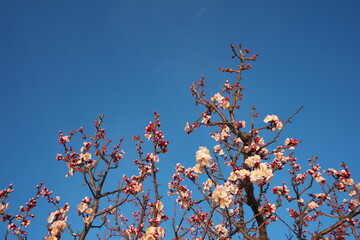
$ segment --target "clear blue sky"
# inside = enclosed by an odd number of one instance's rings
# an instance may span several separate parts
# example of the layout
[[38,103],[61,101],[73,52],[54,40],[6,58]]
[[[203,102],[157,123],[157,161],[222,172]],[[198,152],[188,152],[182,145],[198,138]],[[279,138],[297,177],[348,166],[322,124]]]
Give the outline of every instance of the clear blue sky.
[[[125,136],[126,159],[130,162],[136,157],[131,136],[135,134],[143,134],[144,128],[153,117],[153,110],[160,112],[165,136],[170,142],[170,152],[164,156],[160,166],[165,170],[162,179],[165,187],[177,161],[188,167],[195,165],[194,154],[199,146],[211,145],[207,132],[202,130],[188,137],[183,130],[185,123],[193,121],[202,110],[194,106],[189,90],[191,82],[199,79],[205,73],[209,95],[216,93],[223,82],[231,76],[218,72],[217,68],[234,66],[229,59],[229,43],[241,43],[260,55],[252,70],[244,75],[244,106],[255,104],[261,116],[276,114],[281,118],[285,118],[301,106],[306,106],[283,136],[304,140],[295,155],[304,161],[314,155],[319,156],[322,166],[338,168],[338,162],[345,161],[354,173],[354,178],[358,183],[360,162],[358,140],[360,133],[358,122],[360,115],[359,101],[360,75],[360,3],[354,0],[344,1],[325,0],[313,1],[241,1],[218,1],[212,0],[186,1],[161,0],[157,1],[44,1],[10,1],[0,0],[0,77],[1,89],[0,102],[2,135],[0,139],[1,161],[0,176],[2,189],[12,182],[15,189],[12,207],[16,208],[31,197],[35,186],[41,180],[66,202],[70,202],[74,209],[84,195],[78,193],[78,179],[64,179],[68,167],[56,161],[54,156],[63,150],[57,141],[57,130],[70,131],[81,126],[92,131],[93,120],[100,114],[105,114],[104,126],[114,140]],[[35,240],[47,232],[45,227],[35,230]],[[244,107],[242,112],[244,120],[248,120],[248,109]]]

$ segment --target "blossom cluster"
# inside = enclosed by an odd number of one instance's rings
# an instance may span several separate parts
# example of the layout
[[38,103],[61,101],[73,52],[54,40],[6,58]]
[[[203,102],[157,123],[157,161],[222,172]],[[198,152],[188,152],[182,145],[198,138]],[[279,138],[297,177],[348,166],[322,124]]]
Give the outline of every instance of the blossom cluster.
[[[221,208],[229,208],[232,204],[234,199],[233,198],[232,192],[236,194],[237,193],[233,190],[234,187],[237,191],[236,186],[232,185],[228,186],[217,185],[215,189],[212,193],[212,197],[214,201],[215,202],[219,204]],[[230,186],[233,187],[233,188],[230,188]]]
[[220,93],[217,93],[211,97],[211,101],[216,101],[219,105],[220,107],[221,105],[222,109],[226,109],[230,107],[229,98],[227,97],[224,98]]
[[264,123],[269,123],[270,125],[268,127],[271,131],[275,131],[276,129],[281,130],[283,128],[283,124],[281,120],[279,120],[279,118],[275,115],[267,115],[264,120]]
[[16,214],[12,214],[8,212],[10,206],[9,202],[5,201],[14,190],[11,183],[8,188],[0,191],[0,215],[3,222],[7,222],[7,229],[5,237],[10,233],[20,239],[26,238],[29,233],[23,229],[31,226],[31,221],[35,218],[35,214],[32,213],[34,208],[37,207],[39,197],[45,198],[50,203],[54,205],[58,203],[60,198],[58,196],[54,198],[51,196],[53,192],[44,187],[44,183],[40,181],[40,185],[36,185],[36,193],[34,197],[30,198],[28,202],[25,203],[25,206],[20,206],[19,209],[20,213]]
[[205,147],[199,147],[199,150],[197,151],[195,156],[197,163],[194,167],[194,171],[197,173],[203,173],[206,165],[208,167],[210,166],[212,157],[211,156],[209,150]]
[[155,118],[154,117],[154,122],[150,122],[149,124],[145,129],[145,136],[148,140],[152,140],[152,142],[156,143],[156,147],[160,148],[162,153],[166,153],[168,150],[167,148],[169,141],[163,140],[164,137],[162,132],[161,130],[157,130],[157,127],[160,127],[160,119],[159,121],[160,114],[159,114],[156,112],[154,112]]
[[150,226],[146,229],[145,235],[140,239],[149,240],[155,240],[161,238],[165,236],[165,232],[163,228],[162,227],[158,227]]
[[92,222],[93,218],[92,213],[93,213],[93,209],[91,206],[91,198],[87,197],[85,197],[77,207],[78,213],[78,215],[83,215],[83,222],[88,224],[88,223]]
[[[293,157],[293,152],[287,153],[287,150],[294,150],[301,141],[294,138],[286,138],[283,144],[270,151],[266,148],[277,141],[283,128],[301,109],[300,108],[284,122],[275,115],[267,115],[263,121],[266,125],[262,127],[255,128],[254,120],[259,114],[255,112],[256,108],[252,105],[250,131],[245,133],[246,124],[244,120],[238,121],[232,111],[241,107],[237,102],[243,100],[242,92],[244,88],[240,85],[241,71],[250,69],[251,65],[244,63],[248,61],[256,61],[257,53],[251,57],[246,57],[250,50],[231,45],[232,54],[231,58],[241,60],[238,69],[230,68],[219,68],[223,72],[239,74],[234,84],[226,80],[221,91],[206,99],[204,89],[204,76],[199,83],[193,83],[191,90],[197,105],[201,104],[205,109],[198,120],[191,124],[187,123],[185,129],[186,133],[191,133],[201,125],[212,126],[217,126],[219,130],[209,135],[218,143],[214,146],[214,157],[206,147],[200,147],[195,156],[196,162],[195,167],[186,169],[178,163],[173,179],[169,185],[169,195],[178,195],[177,201],[186,215],[187,211],[192,211],[192,215],[186,219],[190,226],[177,229],[192,234],[200,231],[212,231],[205,228],[211,225],[209,219],[202,219],[203,224],[195,224],[194,219],[200,219],[200,216],[210,216],[220,213],[216,217],[220,222],[215,228],[218,239],[225,239],[233,236],[231,224],[235,225],[237,230],[243,230],[242,234],[247,239],[258,238],[268,223],[280,219],[285,222],[275,211],[282,206],[282,199],[286,199],[290,203],[296,200],[299,210],[289,208],[290,216],[294,218],[294,228],[290,229],[298,236],[315,236],[316,232],[305,229],[310,221],[316,221],[321,215],[320,209],[325,202],[334,209],[339,208],[344,210],[347,203],[350,210],[357,206],[354,200],[344,200],[344,204],[340,206],[334,206],[334,201],[337,197],[335,190],[339,192],[348,191],[350,197],[359,196],[358,188],[354,187],[354,180],[348,176],[346,170],[341,172],[331,171],[320,172],[320,167],[312,163],[309,169],[302,173],[297,158]],[[270,203],[266,196],[275,172],[283,170],[287,164],[290,168],[289,172],[291,176],[291,187],[295,190],[292,196],[287,183],[272,188],[273,194],[277,195],[276,204]],[[259,134],[262,129],[279,130],[268,143]],[[196,195],[191,193],[189,186],[184,184],[187,178],[201,192],[199,199],[195,199]],[[248,205],[253,211],[255,218],[246,222],[243,205]],[[312,187],[314,181],[318,183],[323,192],[311,194],[306,191]],[[326,185],[327,181],[323,173],[333,176],[335,180],[334,185]],[[258,199],[254,197],[256,184],[259,188],[260,194]],[[339,236],[337,229],[329,232],[328,236]],[[193,203],[206,205],[192,210]],[[240,215],[239,221],[246,224],[238,226],[235,222]],[[224,217],[227,213],[233,220]],[[230,97],[223,97],[225,91]],[[256,232],[252,235],[245,235],[250,232]],[[223,167],[230,167],[230,172]],[[331,192],[335,197],[329,197]],[[245,225],[251,223],[251,228]],[[265,235],[260,239],[267,239]],[[217,123],[214,119],[220,119]],[[324,186],[329,186],[327,190]],[[197,239],[195,234],[193,239]]]
[[[294,149],[302,142],[294,138],[289,138],[279,141],[282,130],[302,108],[282,122],[276,115],[267,115],[259,127],[256,121],[259,114],[252,105],[249,122],[238,118],[238,111],[243,100],[242,71],[251,69],[250,61],[255,61],[258,54],[250,55],[250,50],[243,47],[231,45],[232,59],[240,60],[237,68],[218,68],[223,72],[237,75],[233,83],[226,79],[220,91],[206,99],[204,76],[190,88],[196,104],[204,108],[192,124],[186,123],[185,130],[188,134],[202,126],[217,129],[209,134],[216,142],[213,147],[208,148],[201,144],[195,154],[194,162],[187,168],[178,162],[168,186],[168,196],[175,196],[175,211],[172,223],[174,239],[214,239],[225,240],[237,238],[250,239],[267,239],[268,225],[275,221],[284,224],[297,239],[345,239],[344,236],[354,236],[360,238],[358,231],[360,227],[360,183],[356,183],[344,162],[341,170],[330,169],[322,170],[316,157],[308,160],[309,164],[305,168],[295,156]],[[57,240],[64,239],[66,229],[74,239],[86,239],[90,230],[97,228],[104,230],[104,239],[116,238],[127,239],[160,240],[170,236],[163,224],[169,218],[165,213],[168,207],[164,205],[159,172],[160,154],[167,153],[169,141],[165,140],[158,113],[154,111],[154,119],[145,127],[145,144],[138,134],[132,137],[135,142],[137,157],[133,161],[135,174],[123,174],[115,188],[111,188],[107,185],[110,174],[116,169],[122,171],[119,164],[125,153],[121,148],[122,138],[109,152],[111,140],[107,139],[106,131],[102,127],[103,115],[99,115],[99,119],[95,121],[95,135],[88,136],[82,127],[65,135],[60,130],[58,140],[64,149],[64,154],[56,154],[56,159],[65,162],[68,168],[68,176],[78,173],[82,176],[91,197],[83,197],[76,209],[83,223],[79,231],[73,230],[68,215],[71,206],[67,204],[59,208],[59,197],[52,197],[53,193],[41,184],[37,186],[37,192],[24,206],[20,206],[18,214],[10,214],[9,194],[13,191],[12,185],[0,192],[0,216],[3,222],[7,222],[6,239],[10,233],[20,239],[27,239],[27,232],[23,229],[28,227],[35,216],[32,212],[40,197],[44,198],[57,209],[49,214],[46,240]],[[289,184],[284,181],[276,184],[274,174],[286,168],[290,178]],[[70,145],[74,143],[75,134],[81,136],[83,143],[78,152]],[[282,215],[284,202],[290,205],[287,209],[288,215]],[[328,227],[321,226],[327,219],[331,219]],[[311,227],[309,223],[317,221],[316,227]],[[146,151],[145,145],[150,144],[150,151]],[[267,130],[273,131],[265,134],[259,134]],[[281,143],[270,150],[277,142]]]
[[65,204],[64,207],[51,213],[48,218],[48,224],[49,222],[50,226],[48,229],[48,234],[51,235],[44,238],[47,240],[56,240],[61,239],[61,234],[63,233],[67,226],[67,213],[70,209],[70,206],[67,204]]
[[[67,153],[65,154],[68,155],[64,158],[62,154],[57,154],[56,157],[57,160],[62,160],[68,163],[68,174],[65,176],[73,176],[76,171],[83,172],[87,170],[90,170],[96,166],[97,162],[97,161],[92,159],[92,154],[89,152],[91,147],[91,143],[87,141],[83,142],[83,147],[80,148],[80,153],[76,153],[72,148],[69,148]],[[61,140],[60,143],[64,144]]]

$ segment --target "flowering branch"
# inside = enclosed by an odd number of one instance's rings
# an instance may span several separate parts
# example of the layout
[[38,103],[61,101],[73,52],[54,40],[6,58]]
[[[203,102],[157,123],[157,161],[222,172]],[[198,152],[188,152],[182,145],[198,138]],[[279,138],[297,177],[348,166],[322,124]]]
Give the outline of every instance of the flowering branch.
[[[217,239],[222,240],[235,238],[251,240],[269,240],[269,226],[277,220],[289,230],[288,239],[344,239],[349,236],[359,239],[360,219],[360,183],[355,183],[348,168],[345,163],[341,163],[342,170],[328,169],[322,171],[318,158],[314,157],[301,166],[293,151],[302,142],[295,138],[285,138],[280,142],[284,130],[303,107],[300,108],[284,120],[273,114],[264,115],[262,123],[257,121],[260,115],[255,106],[251,106],[248,127],[240,110],[244,89],[242,82],[244,73],[253,67],[248,63],[256,61],[258,54],[251,55],[250,50],[241,46],[230,45],[231,58],[238,61],[236,68],[219,68],[221,72],[233,74],[234,80],[224,82],[221,90],[206,98],[205,79],[204,74],[198,83],[193,83],[190,89],[196,105],[202,106],[203,110],[192,124],[186,123],[185,130],[189,135],[202,125],[210,129],[210,137],[216,141],[212,147],[200,146],[195,154],[195,163],[186,168],[179,162],[168,185],[168,195],[176,198],[171,226],[174,240],[189,239]],[[161,156],[167,152],[169,143],[160,129],[160,115],[154,111],[154,119],[145,127],[145,137],[150,144],[150,149],[147,153],[146,144],[140,135],[132,136],[136,146],[137,158],[133,162],[136,167],[135,173],[130,176],[130,170],[123,174],[120,182],[113,186],[109,182],[109,176],[116,171],[121,171],[120,163],[124,157],[125,152],[121,150],[122,138],[116,145],[111,147],[112,141],[107,138],[103,123],[104,116],[100,115],[95,124],[95,133],[91,135],[86,134],[83,127],[66,135],[59,131],[59,143],[63,146],[64,154],[57,154],[56,159],[65,163],[68,169],[66,177],[79,175],[90,193],[81,199],[76,209],[83,225],[78,229],[73,229],[69,217],[70,206],[66,203],[60,208],[60,197],[52,197],[52,193],[41,182],[34,197],[29,200],[25,207],[21,206],[19,214],[10,214],[8,198],[13,191],[12,185],[0,192],[0,214],[2,221],[7,223],[5,239],[11,236],[21,239],[27,239],[28,232],[23,229],[28,227],[35,216],[32,212],[37,205],[37,198],[43,197],[56,208],[50,213],[48,219],[46,240],[60,240],[67,232],[75,240],[86,239],[93,230],[104,230],[103,239],[119,238],[130,240],[162,240],[169,234],[165,226],[169,216],[165,216],[166,203],[160,184],[158,164]],[[79,151],[71,145],[75,137],[80,136],[84,141]],[[289,176],[290,182],[275,183],[274,173],[284,179]],[[267,131],[266,139],[260,135]],[[282,209],[287,205],[286,214]]]

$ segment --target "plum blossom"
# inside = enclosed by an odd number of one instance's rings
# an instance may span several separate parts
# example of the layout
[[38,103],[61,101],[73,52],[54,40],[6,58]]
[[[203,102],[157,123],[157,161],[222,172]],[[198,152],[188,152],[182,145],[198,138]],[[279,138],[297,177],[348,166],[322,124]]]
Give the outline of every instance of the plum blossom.
[[230,107],[230,103],[228,101],[224,100],[221,102],[221,107],[224,109],[226,109]]
[[245,164],[249,166],[251,168],[256,166],[256,165],[260,164],[261,161],[261,157],[259,155],[256,155],[248,157],[245,161]]
[[220,133],[215,133],[217,134],[211,134],[211,136],[215,141],[219,142],[221,140],[221,136]]
[[290,194],[290,191],[286,185],[282,186],[278,186],[274,187],[272,191],[274,193],[272,194],[276,194],[280,195],[285,196]]
[[282,125],[281,119],[280,121],[276,115],[267,115],[264,120],[265,123],[270,123],[270,125],[269,129],[271,129],[271,131],[275,131],[276,129],[281,130],[283,127],[283,123]]
[[134,181],[131,182],[132,189],[137,193],[142,191],[142,183],[138,183],[140,182],[134,180]]
[[88,152],[80,154],[80,160],[85,161],[87,161],[91,159],[92,155]]
[[187,122],[184,129],[187,133],[188,132],[191,130],[191,125]]
[[197,151],[195,156],[197,163],[194,168],[194,171],[197,173],[203,173],[204,171],[204,167],[206,166],[210,166],[210,163],[212,158],[209,151],[206,147],[199,147],[199,150]]
[[196,153],[195,157],[198,162],[203,162],[205,164],[209,164],[211,160],[211,158],[209,150],[205,147],[199,147],[199,149]]
[[239,128],[245,128],[246,127],[246,123],[243,119],[243,121],[240,121],[236,123],[236,127]]
[[149,141],[151,139],[153,135],[150,133],[146,133],[145,136]]
[[199,164],[196,164],[193,168],[193,170],[195,173],[202,174],[204,171],[205,170],[204,165],[202,165],[198,163]]
[[157,239],[165,236],[165,230],[163,228],[159,227],[149,226],[146,231],[144,236],[140,239],[149,240],[155,240]]
[[4,213],[7,208],[8,208],[9,204],[9,203],[6,204],[0,203],[0,214]]
[[47,220],[49,222],[47,223],[52,223],[55,219],[59,218],[66,219],[66,214],[70,209],[70,208],[68,204],[64,204],[66,205],[62,208],[51,213],[50,214]]
[[214,152],[220,154],[218,155],[223,155],[224,153],[223,149],[219,146],[221,145],[218,145],[214,146]]
[[[256,136],[250,146],[245,146],[244,148],[245,152],[249,152],[252,151],[256,152],[260,150],[261,150],[261,149],[265,144],[265,142],[263,138],[259,136]],[[261,154],[267,153],[266,152],[267,150],[263,150]]]
[[275,158],[279,160],[283,163],[284,163],[288,162],[291,158],[287,156],[284,155],[284,151],[286,150],[283,149],[281,149],[277,151],[273,150],[275,151],[274,154]]
[[221,132],[216,133],[214,134],[210,134],[210,136],[214,139],[216,140],[214,141],[221,142],[219,141],[227,139],[230,135],[230,129],[229,127],[225,125],[226,126],[221,126],[220,129],[221,127]]
[[251,182],[259,185],[263,182],[264,178],[264,174],[261,170],[257,169],[257,170],[252,171],[250,176],[250,180]]
[[234,139],[234,143],[238,145],[242,144],[243,142],[239,136],[238,138]]
[[323,176],[322,178],[322,174],[318,172],[313,175],[314,178],[317,182],[323,184],[321,183],[325,183],[326,180]]
[[191,125],[187,122],[184,129],[187,134],[189,134],[195,130],[195,129],[199,127],[199,125],[197,124],[193,124]]
[[88,142],[84,141],[83,144],[84,146],[80,148],[81,153],[82,152],[89,151],[89,150],[91,146],[91,142]]
[[86,163],[85,168],[90,170],[91,169],[95,167],[98,161],[93,160],[91,161],[87,164]]
[[288,138],[285,140],[285,144],[287,147],[288,145],[290,150],[294,150],[295,149],[295,145],[296,147],[299,143],[300,142],[296,139]]
[[70,138],[71,140],[70,136],[60,136],[59,141],[60,144],[64,144],[65,143],[70,142]]
[[325,200],[330,200],[330,199],[329,195],[322,193],[318,193],[314,195],[315,197],[319,199],[323,200],[327,199]]
[[65,229],[67,225],[65,221],[63,220],[59,220],[55,221],[51,226],[50,229],[51,229],[50,234],[54,237],[59,237],[61,234]]
[[217,93],[211,97],[211,101],[215,101],[220,102],[224,100],[224,97],[219,93]]
[[238,176],[237,176],[236,172],[231,172],[230,174],[230,178],[229,176],[228,180],[233,181],[234,181],[238,180]]
[[77,209],[80,213],[85,212],[86,208],[87,210],[88,204],[83,202],[81,203],[77,206]]
[[230,135],[229,136],[230,130],[231,129],[227,126],[226,126],[222,128],[221,135],[221,140],[223,140],[229,137]]
[[66,214],[70,209],[69,205],[65,203],[64,207],[57,210],[51,213],[48,218],[48,223],[50,223],[51,224],[48,230],[48,233],[52,236],[45,237],[45,239],[60,239],[61,235],[61,234],[65,229],[67,226],[67,222],[66,224],[67,219]]
[[277,116],[275,115],[267,115],[264,120],[265,123],[274,122],[279,120]]
[[242,170],[237,170],[233,172],[231,172],[231,174],[229,178],[228,178],[230,181],[243,180],[247,177],[248,177],[252,174],[251,173],[250,171],[245,169],[240,169]]
[[312,200],[309,204],[308,202],[308,207],[313,210],[314,209],[319,207],[317,203],[313,201]]
[[276,205],[275,204],[266,203],[262,204],[259,208],[259,212],[260,212],[266,216],[267,217],[268,217],[272,214],[275,213],[276,209]]
[[150,162],[151,161],[155,162],[159,162],[159,156],[153,153],[149,153],[146,158],[146,160]]
[[201,122],[202,123],[206,125],[210,122],[211,116],[212,115],[208,115],[204,113],[203,116],[203,118]]
[[225,183],[225,187],[233,194],[237,194],[239,190],[238,186],[237,185],[232,183],[233,182],[228,181]]
[[251,172],[245,169],[240,169],[242,170],[237,170],[236,173],[239,178],[240,179],[242,180],[251,175]]
[[212,198],[215,200],[213,201],[220,204],[220,208],[224,208],[226,207],[228,208],[233,202],[233,196],[230,192],[230,188],[229,190],[226,186],[218,185],[217,185],[215,189],[212,193]]
[[83,218],[83,222],[86,224],[87,224],[91,223],[94,219],[95,218],[91,215],[92,216],[86,216]]
[[211,101],[216,101],[220,104],[223,109],[226,109],[230,107],[230,103],[228,101],[228,97],[224,98],[220,93],[217,93],[211,97]]
[[212,180],[210,179],[208,179],[203,183],[204,187],[204,191],[203,189],[204,192],[209,190],[213,185],[214,184]]
[[158,212],[158,214],[164,215],[164,204],[162,202],[158,201],[157,201],[155,205],[156,208]]
[[251,182],[259,185],[269,182],[272,178],[273,176],[272,169],[268,167],[267,163],[260,163],[259,166],[260,164],[259,168],[254,169],[256,170],[251,171],[250,180]]
[[355,182],[354,181],[352,178],[344,178],[343,180],[342,178],[342,183],[343,183],[348,186],[353,186]]
[[92,198],[86,197],[83,199],[82,198],[82,202],[77,206],[77,211],[78,209],[79,214],[86,212],[90,214],[92,212],[92,208],[90,208],[91,202],[90,203],[91,199]]
[[226,237],[226,236],[228,232],[228,231],[224,225],[223,224],[219,224],[215,226],[215,229],[217,233],[219,233],[221,238],[219,239]]

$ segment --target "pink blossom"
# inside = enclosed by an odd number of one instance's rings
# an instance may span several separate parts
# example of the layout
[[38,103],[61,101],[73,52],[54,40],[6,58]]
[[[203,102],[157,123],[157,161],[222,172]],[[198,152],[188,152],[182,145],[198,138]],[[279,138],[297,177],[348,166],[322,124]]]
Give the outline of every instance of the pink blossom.
[[62,144],[68,142],[70,142],[70,136],[62,136],[59,138],[59,142]]
[[288,138],[285,140],[285,144],[287,147],[288,145],[290,150],[294,150],[295,148],[295,146],[297,146],[299,142],[300,141],[295,140],[297,139]]
[[267,203],[263,203],[259,208],[259,212],[260,212],[266,216],[267,217],[269,217],[271,214],[275,213],[276,209],[276,205],[274,204]]
[[286,185],[282,186],[277,186],[273,188],[272,192],[275,194],[282,195],[284,196],[289,195],[290,191]]
[[237,128],[245,128],[246,127],[246,123],[243,119],[243,121],[240,121],[236,123]]

